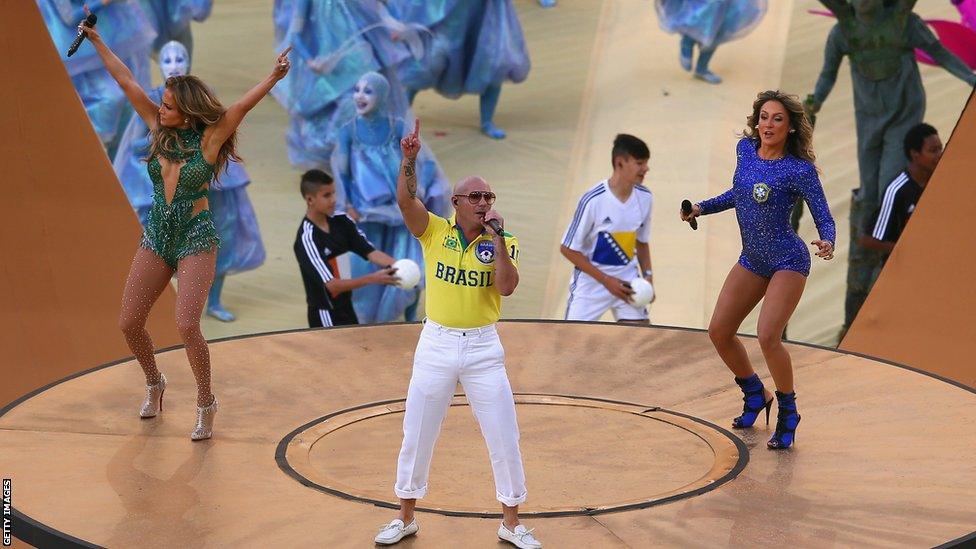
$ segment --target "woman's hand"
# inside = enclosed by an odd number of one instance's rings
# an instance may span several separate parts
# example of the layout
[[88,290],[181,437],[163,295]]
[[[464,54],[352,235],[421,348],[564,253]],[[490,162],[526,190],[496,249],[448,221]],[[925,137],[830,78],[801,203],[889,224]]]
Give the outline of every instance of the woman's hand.
[[834,250],[833,246],[830,242],[821,240],[816,240],[811,242],[811,244],[817,246],[819,250],[816,254],[817,256],[822,258],[825,260],[829,260],[833,258]]
[[687,222],[701,215],[701,209],[699,204],[693,204],[691,212],[686,214],[683,210],[679,209],[679,213],[680,217],[683,222]]
[[293,46],[289,46],[277,56],[275,67],[272,72],[272,77],[276,80],[281,80],[286,76],[290,68],[290,62],[287,57]]
[[[94,44],[101,42],[100,35],[94,26],[90,27],[86,26],[83,22],[78,24],[78,30],[85,33],[87,39]],[[86,16],[92,14],[87,5],[84,5],[84,9]]]

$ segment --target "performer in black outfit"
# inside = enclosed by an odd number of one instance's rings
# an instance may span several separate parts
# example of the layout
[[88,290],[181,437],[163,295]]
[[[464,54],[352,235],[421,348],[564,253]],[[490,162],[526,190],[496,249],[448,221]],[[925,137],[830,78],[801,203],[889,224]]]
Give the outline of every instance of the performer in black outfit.
[[[309,327],[325,327],[358,323],[351,299],[351,291],[368,284],[397,285],[399,281],[392,266],[395,260],[384,252],[375,249],[352,220],[343,213],[335,213],[336,196],[333,179],[324,171],[313,169],[302,175],[301,192],[307,203],[307,211],[298,230],[294,246],[294,252],[299,264],[305,288],[308,307]],[[386,268],[358,278],[350,279],[341,279],[335,258],[350,251],[371,262]]]

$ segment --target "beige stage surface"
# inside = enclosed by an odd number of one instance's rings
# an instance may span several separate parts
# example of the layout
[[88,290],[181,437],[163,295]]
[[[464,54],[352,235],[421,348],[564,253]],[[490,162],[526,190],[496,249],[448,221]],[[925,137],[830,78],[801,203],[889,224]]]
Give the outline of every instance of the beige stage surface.
[[[682,198],[703,199],[729,187],[734,164],[733,143],[757,91],[778,87],[802,97],[811,92],[822,63],[822,47],[833,21],[806,12],[821,7],[815,0],[775,0],[763,22],[747,37],[720,47],[712,66],[726,81],[717,87],[691,79],[677,64],[678,38],[660,31],[651,1],[643,0],[561,0],[555,9],[541,9],[534,0],[516,0],[534,66],[526,83],[504,87],[496,121],[510,133],[505,141],[490,141],[477,131],[477,97],[451,101],[426,91],[416,98],[416,114],[424,120],[425,136],[452,182],[472,173],[484,175],[500,194],[497,207],[523,246],[521,287],[503,309],[507,318],[562,318],[571,269],[557,248],[580,193],[609,174],[609,146],[616,132],[632,132],[648,141],[653,155],[646,183],[655,193],[651,244],[658,296],[650,315],[656,324],[705,327],[722,282],[741,249],[733,214],[710,217],[693,233],[674,214]],[[288,166],[284,142],[287,113],[271,98],[261,103],[246,122],[239,142],[254,183],[249,187],[268,250],[268,261],[260,269],[228,278],[225,303],[240,319],[229,325],[205,318],[205,332],[210,338],[305,326],[304,292],[291,247],[304,206],[296,187],[300,172]],[[857,186],[853,107],[848,65],[845,60],[835,89],[818,117],[816,146],[828,199],[839,226],[838,253],[834,262],[815,261],[806,291],[791,324],[790,338],[833,346],[842,320],[850,189]],[[213,84],[226,102],[240,95],[268,71],[274,55],[270,2],[264,0],[217,2],[210,20],[194,26],[195,48],[194,72]],[[948,137],[969,95],[969,87],[939,68],[921,67],[928,96],[927,120]],[[916,11],[924,17],[959,20],[954,7],[945,0],[919,0]],[[808,242],[816,234],[808,217],[800,232]],[[753,332],[756,318],[750,317],[742,329]]]
[[[833,350],[791,344],[802,421],[793,450],[773,453],[764,447],[772,427],[729,432],[725,429],[741,407],[740,394],[702,331],[575,323],[503,322],[499,328],[516,397],[529,490],[525,521],[549,547],[853,547],[930,547],[971,534],[975,528],[976,393],[922,373]],[[182,349],[160,353],[158,362],[170,381],[162,414],[151,421],[137,418],[144,378],[132,361],[99,368],[44,389],[6,409],[0,419],[0,463],[12,481],[14,509],[37,522],[37,536],[52,530],[101,546],[368,547],[379,525],[389,520],[402,408],[419,324],[402,324],[270,334],[213,343],[215,390],[222,403],[213,440],[194,444],[187,438],[194,419],[194,388]],[[460,395],[447,418],[434,458],[429,497],[421,501],[420,534],[404,547],[497,547],[497,518],[478,518],[497,511],[488,459],[475,422]],[[754,339],[746,339],[747,350],[757,364],[762,356]]]

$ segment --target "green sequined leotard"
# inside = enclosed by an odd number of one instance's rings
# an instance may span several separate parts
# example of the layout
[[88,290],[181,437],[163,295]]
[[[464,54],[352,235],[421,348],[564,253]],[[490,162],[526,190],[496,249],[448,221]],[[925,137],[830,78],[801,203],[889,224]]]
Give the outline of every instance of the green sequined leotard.
[[179,259],[219,247],[219,237],[208,208],[193,215],[194,202],[208,196],[208,185],[214,176],[214,167],[203,159],[201,145],[202,133],[192,128],[176,130],[186,152],[167,159],[173,162],[184,162],[179,171],[179,177],[172,201],[167,203],[161,164],[155,155],[149,160],[147,170],[153,185],[153,199],[141,245],[157,254],[172,268],[176,269]]

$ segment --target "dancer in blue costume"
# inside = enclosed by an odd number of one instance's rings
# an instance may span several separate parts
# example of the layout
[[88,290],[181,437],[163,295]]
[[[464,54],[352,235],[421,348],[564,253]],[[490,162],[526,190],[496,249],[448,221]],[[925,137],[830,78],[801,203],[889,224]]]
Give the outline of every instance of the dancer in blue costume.
[[159,51],[164,44],[173,41],[183,44],[191,56],[193,51],[193,42],[191,28],[191,21],[201,22],[208,18],[212,10],[213,0],[139,0],[157,33],[157,37],[153,44],[153,51]]
[[[65,54],[78,32],[76,27],[85,17],[84,8],[85,2],[81,0],[37,0],[38,6],[57,50],[63,61],[74,86],[102,143],[112,149],[132,112],[122,90],[103,66],[93,47],[84,43],[70,59]],[[156,35],[141,6],[133,0],[118,0],[112,3],[92,2],[90,8],[98,17],[98,25],[102,32],[102,38],[130,69],[138,82],[145,90],[150,84],[149,58],[151,45]]]
[[[332,170],[344,192],[347,203],[346,210],[374,246],[395,257],[411,259],[423,266],[423,255],[418,242],[407,229],[396,201],[396,184],[401,162],[400,140],[408,134],[405,121],[390,110],[389,101],[390,85],[384,76],[373,71],[362,76],[354,88],[353,100],[357,117],[339,130],[337,146],[332,158]],[[407,291],[393,286],[369,285],[353,291],[353,304],[360,324],[395,321],[402,315],[409,321],[416,320],[416,309],[423,284],[423,280],[415,289]],[[439,215],[448,215],[450,188],[448,181],[430,153],[418,157],[418,196],[429,210]],[[355,256],[351,261],[351,276],[355,278],[373,273],[378,267]]]
[[744,394],[743,414],[732,421],[733,428],[748,428],[753,426],[761,411],[765,410],[767,423],[773,399],[755,372],[744,347],[736,334],[744,318],[763,300],[758,322],[759,344],[775,384],[779,410],[775,432],[766,445],[771,449],[784,449],[792,446],[800,417],[796,405],[791,358],[781,339],[785,327],[801,297],[810,268],[811,259],[805,245],[790,226],[790,214],[797,199],[806,200],[821,238],[810,243],[818,248],[817,255],[827,261],[833,257],[836,229],[819,180],[812,145],[812,127],[798,98],[776,91],[767,91],[759,94],[748,119],[748,126],[736,148],[737,162],[732,188],[718,196],[694,205],[690,213],[680,213],[683,221],[735,208],[744,250],[726,279],[709,324],[709,335],[719,355],[731,371]]
[[[352,108],[340,109],[341,105],[351,106],[340,99],[349,94],[360,77],[366,72],[379,71],[395,82],[394,68],[412,55],[405,43],[391,40],[391,26],[396,26],[384,5],[376,0],[276,0],[273,14],[276,30],[277,48],[292,46],[296,65],[289,75],[271,93],[291,114],[291,122],[286,137],[290,159],[293,164],[305,168],[320,168],[328,166],[339,128],[356,116]],[[394,112],[401,116],[405,115],[407,107],[406,99],[401,87],[394,82],[391,93],[391,102]]]
[[[215,278],[208,295],[206,314],[228,323],[236,318],[223,307],[219,300],[226,275],[254,269],[264,263],[265,253],[256,216],[245,188],[251,180],[241,163],[230,158],[224,171],[219,174],[219,181],[210,185],[209,206],[221,243],[216,259]],[[132,117],[122,138],[113,165],[126,193],[142,224],[146,224],[153,197],[153,188],[146,166],[150,142],[149,129],[140,117]],[[164,45],[158,54],[163,81],[171,77],[188,75],[190,70],[190,54],[180,42],[173,41]],[[150,99],[158,105],[166,86],[160,86],[148,92]]]
[[742,37],[754,28],[765,14],[768,6],[768,0],[655,0],[660,26],[667,32],[678,33],[682,36],[679,60],[683,69],[690,72],[692,68],[694,46],[698,45],[699,53],[698,60],[694,68],[694,77],[712,84],[718,84],[722,79],[708,68],[711,59],[720,44]]
[[400,20],[429,28],[433,34],[425,38],[427,54],[421,59],[407,62],[401,67],[400,77],[411,101],[420,90],[432,88],[445,97],[456,98],[464,94],[480,94],[480,120],[482,132],[494,139],[503,139],[507,134],[492,122],[503,83],[507,80],[518,83],[525,80],[530,70],[530,62],[521,26],[511,0],[389,0],[388,4],[392,15]]

